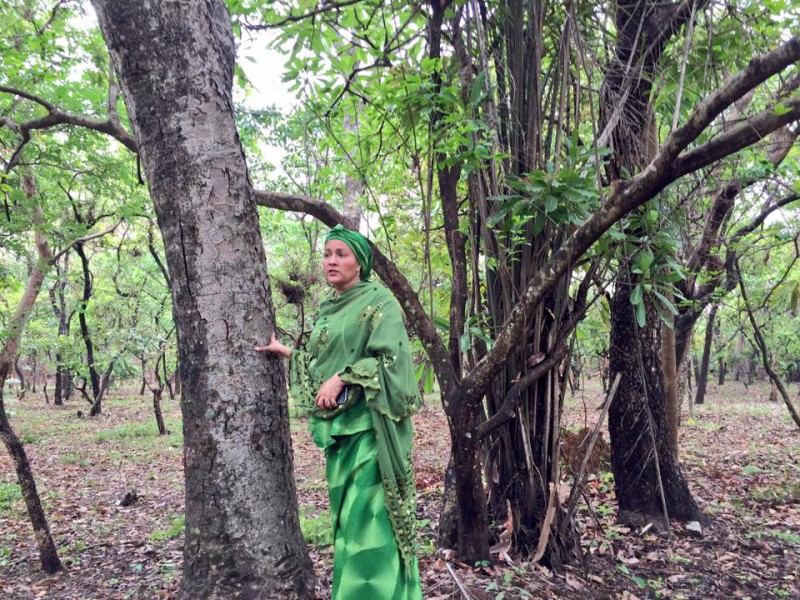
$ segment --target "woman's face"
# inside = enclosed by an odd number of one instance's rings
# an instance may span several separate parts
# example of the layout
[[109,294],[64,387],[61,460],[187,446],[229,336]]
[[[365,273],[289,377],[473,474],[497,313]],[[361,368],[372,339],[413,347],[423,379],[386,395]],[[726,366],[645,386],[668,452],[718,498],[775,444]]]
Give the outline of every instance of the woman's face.
[[360,265],[353,252],[347,244],[340,240],[333,239],[327,242],[324,249],[323,268],[326,279],[330,285],[340,292],[344,291],[356,283],[360,281]]

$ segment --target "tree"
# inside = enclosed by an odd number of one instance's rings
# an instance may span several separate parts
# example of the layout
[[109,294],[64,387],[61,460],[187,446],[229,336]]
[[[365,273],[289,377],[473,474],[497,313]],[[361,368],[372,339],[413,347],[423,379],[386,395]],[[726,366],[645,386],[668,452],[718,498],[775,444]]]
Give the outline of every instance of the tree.
[[313,572],[300,532],[290,447],[283,370],[278,360],[263,360],[251,349],[269,336],[273,317],[261,239],[244,157],[236,132],[231,94],[235,49],[227,12],[220,1],[196,4],[163,1],[146,4],[93,1],[123,90],[164,241],[178,335],[183,387],[186,487],[186,516],[183,593],[186,598],[232,597],[253,598],[311,597]]
[[[0,437],[12,458],[39,549],[41,566],[46,573],[55,573],[62,567],[40,500],[31,468],[23,445],[13,430],[6,414],[3,398],[6,380],[13,367],[26,323],[42,285],[47,271],[54,260],[53,254],[45,237],[39,229],[42,225],[42,210],[37,200],[33,207],[33,220],[37,261],[31,273],[25,290],[2,338],[3,343],[0,349]],[[28,176],[23,183],[26,195],[30,200],[37,195],[32,177]]]
[[[471,62],[460,57],[465,52],[492,47],[480,24],[482,19],[498,27],[506,20],[524,40],[524,23],[538,28],[536,6],[529,15],[520,7],[481,6],[473,10],[450,4],[431,3],[428,27],[428,53],[422,65],[412,63],[420,48],[414,47],[409,72],[428,74],[428,80],[401,77],[395,87],[418,85],[419,94],[406,98],[393,97],[395,105],[413,107],[410,117],[426,114],[435,139],[430,148],[430,177],[438,176],[442,221],[452,269],[450,324],[445,344],[410,283],[376,247],[376,270],[397,296],[429,356],[440,385],[457,463],[455,471],[457,501],[461,510],[458,537],[458,553],[467,561],[485,558],[487,529],[483,510],[475,507],[484,502],[480,472],[482,455],[475,439],[517,417],[521,399],[561,361],[563,345],[547,346],[544,356],[532,355],[540,362],[516,382],[513,375],[498,385],[498,396],[504,399],[491,419],[478,427],[484,397],[518,350],[526,360],[531,357],[529,344],[542,343],[530,337],[531,320],[538,310],[546,313],[546,301],[565,297],[557,291],[581,256],[614,224],[683,176],[757,141],[765,133],[797,118],[797,113],[777,121],[772,110],[762,111],[749,122],[763,128],[752,136],[743,125],[715,137],[704,137],[713,120],[742,95],[798,59],[799,40],[757,59],[692,108],[680,127],[676,126],[660,146],[653,146],[650,163],[638,173],[620,173],[592,213],[565,228],[564,237],[553,240],[552,252],[517,280],[512,280],[519,292],[488,334],[492,349],[482,352],[479,337],[466,328],[465,299],[473,297],[464,290],[485,290],[477,270],[472,272],[472,288],[465,286],[461,272],[464,256],[462,231],[473,231],[474,224],[488,216],[475,211],[468,216],[452,211],[463,177],[473,176],[480,181],[486,172],[517,173],[491,152],[496,146],[482,143],[495,132],[503,133],[495,116],[513,103],[498,84],[492,88],[493,75],[502,80],[502,70],[493,60]],[[392,73],[404,74],[406,69],[395,63],[405,57],[399,50],[389,55],[385,46],[371,45],[370,32],[359,32],[356,41],[365,60],[375,52],[375,63],[336,63],[333,75],[324,79],[319,93],[336,107],[339,99],[351,90],[362,98],[383,91],[376,83],[357,85],[359,75],[368,67],[371,72],[394,60]],[[340,6],[315,10],[313,23],[303,14],[274,16],[277,23],[299,22],[298,38],[338,48],[341,34],[328,34],[328,28],[372,20],[381,8],[373,3],[350,10]],[[263,205],[313,214],[329,225],[346,221],[326,203],[304,196],[267,192],[258,195]],[[534,145],[534,139],[551,139],[537,128],[536,107],[542,100],[542,88],[531,93],[516,76],[513,89],[523,106],[528,93],[531,120],[520,119],[521,112],[510,120],[509,137]],[[436,128],[436,124],[452,125],[460,121],[490,133],[487,137],[455,128],[454,138],[469,139],[473,145],[462,142],[446,146],[447,127]],[[545,176],[536,168],[536,154],[524,154],[531,147],[521,143],[523,154],[511,153],[510,163],[521,160],[531,179]],[[552,479],[554,446],[546,443],[542,462],[535,465],[546,482]],[[546,542],[549,532],[547,517],[555,497],[550,491],[546,503],[539,504],[536,515]],[[404,14],[397,29],[385,33],[395,49],[402,32],[413,31],[412,18]],[[494,179],[484,177],[491,199],[507,189],[503,174]],[[519,208],[527,208],[537,197],[531,188],[522,187],[515,199]],[[476,358],[471,364],[463,364],[459,348],[465,335]],[[490,106],[476,120],[466,117],[474,104],[481,104],[485,96]],[[471,264],[490,254],[489,243],[471,255]],[[442,39],[452,40],[451,54],[436,50]],[[522,55],[537,61],[537,46],[533,42]],[[546,431],[537,425],[537,444],[548,438]],[[550,122],[560,122],[562,115],[554,111],[548,115]],[[559,342],[569,327],[565,326],[552,336]],[[537,248],[535,239],[522,235],[523,242]],[[597,136],[601,146],[608,141],[607,133]],[[796,97],[785,104],[798,111]],[[541,80],[532,76],[530,86],[541,86]],[[440,35],[444,23],[450,27],[447,36]],[[497,35],[496,44],[513,38]],[[550,415],[557,424],[558,410],[551,410]],[[418,140],[418,130],[404,137]],[[467,184],[470,195],[480,187]],[[558,93],[552,93],[551,101],[558,105]],[[364,102],[364,113],[376,103]],[[337,58],[350,55],[342,51],[333,53]],[[787,62],[777,58],[788,50]],[[568,316],[568,320],[581,313],[577,310]],[[291,64],[303,62],[295,55]],[[520,122],[531,127],[522,132]],[[471,233],[474,240],[480,239],[480,233]],[[340,74],[342,85],[333,83]],[[522,71],[533,63],[520,64]]]

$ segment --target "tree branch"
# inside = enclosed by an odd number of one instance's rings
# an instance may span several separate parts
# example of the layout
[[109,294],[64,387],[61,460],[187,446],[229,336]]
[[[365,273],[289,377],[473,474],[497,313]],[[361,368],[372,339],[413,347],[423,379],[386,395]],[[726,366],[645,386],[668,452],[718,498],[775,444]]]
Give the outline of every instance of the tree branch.
[[[745,70],[735,76],[695,108],[686,124],[671,134],[654,159],[642,172],[625,181],[616,181],[611,187],[608,200],[583,223],[564,243],[530,281],[520,301],[511,312],[492,348],[464,379],[464,393],[472,400],[479,395],[502,367],[520,339],[527,316],[581,255],[615,223],[637,207],[643,205],[676,179],[707,164],[711,161],[684,161],[680,172],[676,167],[677,154],[701,134],[714,118],[733,102],[749,90],[789,65],[800,60],[800,36],[796,36],[776,49],[751,61]],[[789,121],[777,116],[759,122],[764,128],[753,139],[753,142]],[[719,152],[715,160],[745,147],[740,145],[728,147],[725,153]]]
[[[427,316],[413,288],[406,278],[397,268],[375,245],[369,242],[373,253],[375,271],[393,292],[429,356],[442,386],[455,385],[458,377],[450,362],[447,350],[438,335],[433,324]],[[254,190],[254,196],[257,204],[271,208],[308,214],[330,227],[341,224],[351,228],[356,227],[349,219],[324,202],[305,196],[298,196],[289,194]]]
[[[46,116],[19,124],[13,127],[22,137],[22,141],[12,156],[7,171],[17,164],[21,150],[30,139],[30,132],[34,130],[44,130],[60,125],[72,125],[86,128],[104,133],[117,140],[132,152],[137,153],[138,147],[134,137],[122,127],[117,117],[115,120],[116,111],[109,114],[109,118],[103,121],[65,112],[45,99],[20,89],[7,86],[0,85],[0,92],[11,94],[23,98],[40,105],[49,112]],[[6,118],[2,124],[9,125]]]
[[774,108],[767,109],[739,124],[729,129],[705,143],[683,154],[677,158],[675,165],[676,178],[697,170],[722,158],[736,152],[757,142],[776,129],[800,119],[800,96],[796,96],[781,103],[786,112],[778,111]]
[[789,397],[784,385],[777,373],[773,369],[769,359],[768,349],[764,338],[755,318],[752,307],[750,305],[746,290],[739,266],[737,261],[735,268],[737,272],[739,285],[742,296],[743,303],[753,330],[756,346],[761,356],[764,368],[772,382],[778,390],[795,424],[800,428],[800,415],[792,403]]
[[121,217],[115,224],[105,230],[84,236],[73,240],[56,254],[52,256],[51,262],[54,262],[67,252],[74,246],[106,235],[112,232],[124,221]]
[[706,129],[710,123],[735,101],[751,90],[788,66],[800,60],[800,36],[794,36],[788,41],[772,51],[752,59],[744,70],[731,77],[718,89],[697,105],[686,123],[671,134],[666,141],[654,162],[660,160],[669,163],[676,159],[680,153]]
[[299,15],[291,15],[281,20],[274,23],[262,24],[252,24],[245,20],[244,23],[246,28],[255,31],[262,31],[277,28],[292,22],[298,22],[318,15],[337,10],[362,2],[362,0],[343,0],[339,2],[327,3],[323,2],[319,3],[315,9]]

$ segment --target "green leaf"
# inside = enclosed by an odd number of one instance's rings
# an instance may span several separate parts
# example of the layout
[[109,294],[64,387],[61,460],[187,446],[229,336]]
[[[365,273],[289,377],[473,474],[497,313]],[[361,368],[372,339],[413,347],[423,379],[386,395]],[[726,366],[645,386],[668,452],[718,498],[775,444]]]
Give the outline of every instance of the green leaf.
[[671,313],[677,317],[678,311],[673,302],[671,302],[668,298],[658,291],[654,289],[653,291],[654,295],[658,298],[666,309]]
[[773,107],[772,111],[776,116],[780,116],[792,112],[792,108],[788,107],[783,103],[779,102]]
[[646,317],[645,306],[643,302],[636,305],[636,316],[637,322],[640,328],[643,328],[646,324]]
[[485,72],[480,72],[478,74],[473,82],[470,95],[470,103],[474,106],[476,106],[482,102],[484,95]]
[[640,283],[633,287],[629,300],[632,305],[638,305],[642,304],[643,296],[643,289]]
[[461,351],[465,353],[469,351],[471,343],[471,337],[469,333],[463,333],[460,337],[460,347]]

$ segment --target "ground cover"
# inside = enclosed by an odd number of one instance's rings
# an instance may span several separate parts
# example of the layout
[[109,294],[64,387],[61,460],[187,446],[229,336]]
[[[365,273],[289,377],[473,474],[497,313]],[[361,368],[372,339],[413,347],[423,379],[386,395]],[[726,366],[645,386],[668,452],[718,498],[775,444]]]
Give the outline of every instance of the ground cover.
[[[443,416],[433,396],[415,420],[420,563],[426,599],[469,598],[499,600],[523,598],[800,598],[800,437],[781,404],[768,402],[766,385],[743,386],[735,382],[719,388],[713,386],[704,406],[684,411],[681,433],[681,462],[693,493],[713,522],[698,535],[674,522],[669,534],[627,529],[616,525],[612,477],[601,469],[590,476],[578,519],[585,561],[556,573],[513,556],[480,565],[464,565],[436,549],[436,522],[449,441]],[[12,424],[25,443],[65,570],[48,577],[38,570],[37,554],[9,456],[0,454],[0,597],[9,600],[36,598],[72,600],[175,597],[180,582],[183,527],[182,442],[178,401],[164,401],[169,436],[158,437],[149,399],[118,391],[104,403],[104,414],[93,419],[77,416],[77,402],[62,408],[45,405],[43,397],[27,394],[22,402],[7,401]],[[303,528],[318,572],[318,598],[328,598],[332,560],[323,461],[305,432],[304,421],[296,419],[292,429]],[[586,390],[574,393],[566,403],[564,424],[572,430],[595,423],[602,393],[591,381]]]

